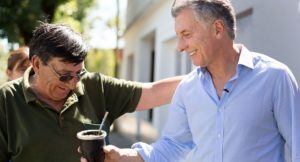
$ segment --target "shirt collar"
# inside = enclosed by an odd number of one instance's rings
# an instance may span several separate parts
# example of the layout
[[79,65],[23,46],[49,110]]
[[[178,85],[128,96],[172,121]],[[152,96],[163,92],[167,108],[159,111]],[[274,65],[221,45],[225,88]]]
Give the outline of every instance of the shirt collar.
[[240,53],[239,62],[238,60],[238,65],[242,65],[251,69],[254,69],[253,56],[249,50],[244,46],[241,44],[236,44],[235,46],[239,49]]
[[[23,85],[23,93],[25,97],[25,99],[27,103],[33,101],[37,99],[30,85],[29,81],[30,75],[31,77],[34,73],[32,67],[30,67],[25,71],[24,75],[23,80],[21,84]],[[84,87],[81,81],[80,80],[77,84],[76,89],[71,93],[70,97],[75,96],[73,95],[80,96],[84,95]]]

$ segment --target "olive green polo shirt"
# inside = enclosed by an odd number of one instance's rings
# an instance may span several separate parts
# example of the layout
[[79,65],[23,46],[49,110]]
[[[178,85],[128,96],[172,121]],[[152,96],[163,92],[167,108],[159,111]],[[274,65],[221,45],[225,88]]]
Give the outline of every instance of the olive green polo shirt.
[[109,114],[103,129],[108,130],[113,121],[120,116],[125,113],[134,111],[141,96],[141,86],[134,82],[120,80],[97,73],[86,73],[77,85],[77,89],[71,93],[64,105],[63,110],[59,112],[54,111],[38,100],[32,91],[29,84],[29,75],[34,74],[30,67],[25,73],[23,78],[3,84],[0,88],[0,162],[7,162],[11,159],[11,162],[79,162],[80,156],[77,152],[79,142],[76,137],[77,132],[95,124],[97,129],[106,110]]

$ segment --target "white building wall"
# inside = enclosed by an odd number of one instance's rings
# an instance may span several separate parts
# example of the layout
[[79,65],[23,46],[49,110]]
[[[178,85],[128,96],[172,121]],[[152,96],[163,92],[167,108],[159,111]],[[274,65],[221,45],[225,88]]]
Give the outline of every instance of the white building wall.
[[[136,67],[134,70],[134,80],[146,82],[150,81],[150,63],[150,59],[151,51],[154,50],[155,54],[154,80],[158,80],[167,77],[176,75],[175,67],[176,49],[175,50],[176,42],[174,28],[174,22],[171,16],[170,12],[170,8],[172,4],[172,1],[157,0],[152,2],[147,11],[152,14],[142,14],[137,21],[133,24],[129,24],[130,28],[126,32],[125,37],[126,43],[124,51],[124,60],[120,68],[121,69],[120,76],[122,78],[131,79],[127,78],[128,70],[128,59],[130,55],[134,55],[134,67]],[[153,110],[153,119],[152,123],[157,129],[159,134],[163,128],[164,123],[168,113],[167,105],[160,107]],[[148,112],[142,112],[138,114],[142,119],[146,119]]]
[[[151,50],[154,49],[156,54],[155,57],[154,80],[176,75],[190,71],[191,67],[185,55],[179,55],[176,51],[176,36],[174,30],[174,21],[171,15],[170,10],[173,0],[153,0],[148,3],[148,8],[143,9],[144,12],[139,14],[137,19],[132,19],[125,34],[125,39],[126,43],[124,51],[124,60],[120,68],[120,77],[145,82],[150,81],[150,61]],[[250,50],[266,54],[284,63],[290,67],[299,83],[300,79],[300,56],[298,48],[300,45],[300,0],[291,0],[287,1],[279,0],[231,0],[234,6],[237,14],[237,22],[238,28],[236,42],[245,44]],[[160,133],[164,125],[168,112],[167,106],[162,106],[162,108],[154,109],[153,124]],[[140,114],[139,119],[146,118],[145,112]],[[127,64],[134,64],[133,66]]]
[[153,0],[128,0],[127,3],[127,7],[128,5],[127,9],[128,13],[127,11],[127,22],[126,20],[127,26],[130,26],[130,24],[134,23],[136,19],[137,19],[143,14],[144,14],[143,10],[145,10],[150,4],[151,6],[152,1],[155,1]]

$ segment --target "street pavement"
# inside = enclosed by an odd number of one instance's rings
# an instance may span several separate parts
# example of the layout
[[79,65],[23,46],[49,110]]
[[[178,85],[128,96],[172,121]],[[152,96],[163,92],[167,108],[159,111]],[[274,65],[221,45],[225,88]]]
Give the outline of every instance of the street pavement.
[[141,132],[139,136],[137,133],[137,122],[136,117],[132,114],[126,114],[116,120],[109,137],[110,144],[114,145],[121,148],[130,148],[133,143],[141,141],[147,143],[151,143],[155,141],[158,137],[158,135],[157,131],[153,128],[151,124],[145,121],[141,122],[140,132]]

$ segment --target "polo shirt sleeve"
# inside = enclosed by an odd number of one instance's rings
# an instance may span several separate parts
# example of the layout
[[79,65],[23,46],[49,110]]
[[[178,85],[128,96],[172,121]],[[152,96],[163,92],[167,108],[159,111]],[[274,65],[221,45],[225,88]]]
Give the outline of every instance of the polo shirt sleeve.
[[8,151],[8,142],[7,144],[8,139],[7,134],[6,119],[5,105],[4,101],[5,101],[3,93],[3,91],[1,91],[0,94],[0,161],[3,162],[7,162],[9,160]]
[[141,84],[136,82],[119,79],[103,75],[101,75],[103,88],[103,93],[104,93],[106,109],[109,110],[111,118],[114,120],[125,113],[135,111],[136,108],[141,96],[142,88]]

